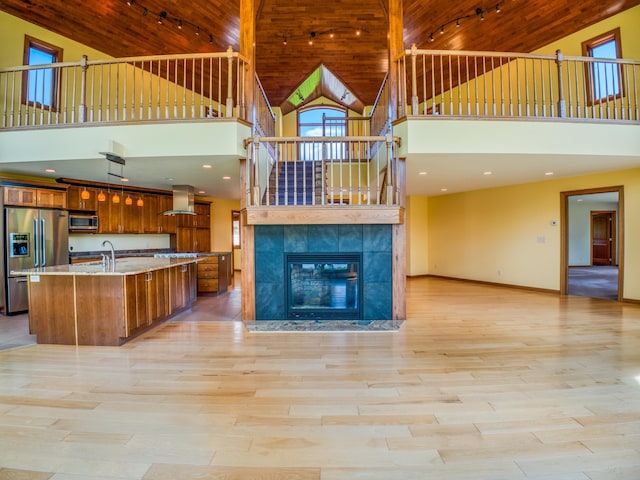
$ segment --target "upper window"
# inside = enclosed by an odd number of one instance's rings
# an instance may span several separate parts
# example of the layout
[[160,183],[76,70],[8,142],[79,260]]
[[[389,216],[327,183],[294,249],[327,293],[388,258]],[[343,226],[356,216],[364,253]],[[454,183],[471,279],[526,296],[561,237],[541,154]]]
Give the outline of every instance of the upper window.
[[[313,107],[298,111],[298,126],[299,136],[304,137],[334,137],[345,136],[347,131],[346,126],[346,110],[337,108],[323,106],[321,107]],[[338,159],[345,157],[345,144],[342,142],[334,142],[327,144],[323,144],[315,142],[310,142],[302,145],[300,155],[301,160]]]
[[[43,68],[25,71],[23,77],[22,102],[30,105],[57,110],[59,95],[59,82],[57,70],[49,68]],[[24,61],[24,65],[39,65],[55,63],[62,61],[62,49],[53,45],[47,43],[25,35]]]
[[[611,62],[599,62],[595,61],[588,64],[586,75],[586,85],[589,93],[588,98],[591,103],[601,101],[609,100],[621,95],[624,88],[619,64]],[[620,30],[616,29],[589,40],[582,43],[583,55],[600,59],[616,59],[622,57],[621,51]]]

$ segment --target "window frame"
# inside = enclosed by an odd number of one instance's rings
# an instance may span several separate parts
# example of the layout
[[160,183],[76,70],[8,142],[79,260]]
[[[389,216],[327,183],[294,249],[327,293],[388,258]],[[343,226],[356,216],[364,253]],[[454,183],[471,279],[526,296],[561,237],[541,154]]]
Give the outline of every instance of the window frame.
[[[621,98],[625,95],[625,86],[622,69],[619,65],[617,68],[617,84],[618,93],[609,94],[606,92],[598,98],[596,98],[595,86],[593,81],[594,75],[594,66],[600,62],[586,62],[585,67],[585,75],[586,101],[589,106],[596,104],[609,102]],[[620,28],[619,27],[582,42],[582,52],[583,56],[593,58],[593,49],[613,41],[615,45],[616,53],[616,59],[622,59],[622,52]],[[605,76],[608,75],[605,71]]]
[[[58,112],[60,101],[60,85],[59,70],[52,69],[51,89],[50,93],[51,105],[37,101],[37,96],[32,102],[29,98],[29,74],[31,70],[24,70],[22,78],[21,102],[24,105]],[[32,49],[51,55],[54,59],[54,63],[62,62],[63,58],[63,49],[57,46],[28,35],[25,35],[23,58],[23,65],[30,66],[30,53]]]
[[[344,131],[342,136],[348,136],[348,120],[349,112],[346,107],[335,105],[316,104],[312,105],[306,106],[297,110],[297,133],[299,137],[313,139],[315,136],[303,136],[301,133],[301,126],[318,126],[324,129],[324,125],[322,122],[318,123],[302,123],[300,120],[301,115],[313,110],[330,110],[344,114]],[[348,153],[343,142],[335,142],[335,146],[341,150],[337,156],[334,152],[331,154],[336,156],[332,159],[336,161],[348,159]],[[307,144],[300,144],[299,158],[303,161],[315,160],[313,159],[315,158],[307,159],[305,151],[308,146]],[[324,136],[339,136],[337,135],[328,135],[323,131]],[[314,144],[311,140],[308,144]],[[332,143],[332,153],[334,146]]]
[[[241,212],[236,210],[231,210],[232,218],[232,224],[231,228],[232,238],[232,249],[240,249],[242,242],[242,231],[241,216]],[[238,243],[235,242],[235,236],[234,232],[236,224],[237,222],[238,229]]]

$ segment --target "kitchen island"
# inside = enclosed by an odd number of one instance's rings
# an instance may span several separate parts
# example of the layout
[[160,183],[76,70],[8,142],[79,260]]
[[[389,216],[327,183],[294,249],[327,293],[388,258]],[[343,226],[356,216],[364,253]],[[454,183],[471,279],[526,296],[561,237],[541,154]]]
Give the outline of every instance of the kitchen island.
[[118,259],[112,268],[97,262],[28,269],[14,272],[28,276],[29,318],[30,333],[37,335],[37,343],[76,345],[118,346],[145,331],[189,308],[196,298],[197,288],[197,258],[158,258],[139,257]]

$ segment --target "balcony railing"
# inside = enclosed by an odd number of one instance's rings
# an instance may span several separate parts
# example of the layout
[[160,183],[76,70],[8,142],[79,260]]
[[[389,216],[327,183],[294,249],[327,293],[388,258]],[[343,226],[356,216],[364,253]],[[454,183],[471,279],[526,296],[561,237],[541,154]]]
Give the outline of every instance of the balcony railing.
[[640,77],[640,61],[583,57],[565,57],[558,51],[556,55],[542,55],[490,52],[420,50],[412,47],[397,60],[400,77],[407,80],[400,83],[398,103],[399,116],[511,117],[523,119],[556,117],[586,120],[640,122],[640,102],[637,82]]
[[246,177],[246,193],[247,206],[292,206],[371,205],[399,206],[400,202],[396,158],[397,140],[390,136],[336,137],[256,137],[246,142],[248,157]]
[[151,56],[101,60],[88,60],[85,56],[81,61],[0,69],[0,128],[34,127],[41,126],[134,121],[190,120],[223,117],[250,120],[244,98],[246,59],[230,49],[223,53]]

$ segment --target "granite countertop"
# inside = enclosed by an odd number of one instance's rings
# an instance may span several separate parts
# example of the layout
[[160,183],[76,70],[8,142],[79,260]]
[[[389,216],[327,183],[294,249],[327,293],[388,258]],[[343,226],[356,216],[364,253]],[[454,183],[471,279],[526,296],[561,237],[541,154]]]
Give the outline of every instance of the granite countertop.
[[163,258],[141,257],[117,258],[114,270],[106,269],[102,262],[92,262],[73,264],[69,264],[47,267],[40,267],[22,270],[16,270],[11,272],[11,274],[18,275],[133,275],[167,268],[197,262],[197,258]]

